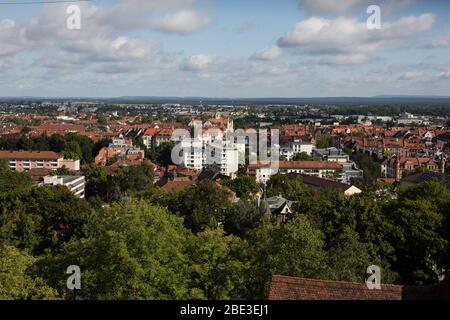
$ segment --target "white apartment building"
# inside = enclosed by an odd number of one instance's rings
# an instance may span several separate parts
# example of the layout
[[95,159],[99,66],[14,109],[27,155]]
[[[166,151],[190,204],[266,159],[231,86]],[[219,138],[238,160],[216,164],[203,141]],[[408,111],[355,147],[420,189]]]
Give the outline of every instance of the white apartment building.
[[311,142],[305,142],[297,139],[292,142],[289,143],[287,147],[284,147],[280,149],[280,155],[285,157],[287,161],[291,161],[296,154],[305,152],[306,154],[311,155],[312,155],[314,146]]
[[299,140],[295,140],[289,144],[294,154],[304,152],[310,155],[312,154],[314,145],[310,142],[306,142]]
[[270,177],[278,173],[283,174],[292,173],[296,173],[314,176],[320,178],[324,178],[331,177],[342,170],[342,165],[336,162],[314,161],[277,161],[279,162],[250,164],[248,167],[248,174],[255,177],[255,180],[260,183],[266,184]]
[[232,143],[228,141],[216,141],[216,142],[209,144],[205,147],[206,165],[217,165],[220,169],[220,173],[234,178],[237,174],[239,166],[239,148]]
[[45,176],[42,185],[51,185],[55,186],[60,185],[66,186],[76,197],[81,198],[85,198],[85,188],[86,184],[84,176]]
[[191,168],[196,170],[200,170],[204,167],[205,161],[205,156],[203,151],[204,147],[201,140],[197,140],[191,141],[191,139],[187,139],[180,142],[179,147],[180,147],[179,156],[181,159],[181,164],[188,168]]
[[176,163],[192,169],[199,170],[204,169],[202,168],[213,166],[218,168],[221,174],[229,176],[233,178],[236,176],[239,166],[240,148],[234,144],[227,141],[218,140],[212,143],[206,144],[201,139],[187,139],[182,141],[177,145],[178,159]]

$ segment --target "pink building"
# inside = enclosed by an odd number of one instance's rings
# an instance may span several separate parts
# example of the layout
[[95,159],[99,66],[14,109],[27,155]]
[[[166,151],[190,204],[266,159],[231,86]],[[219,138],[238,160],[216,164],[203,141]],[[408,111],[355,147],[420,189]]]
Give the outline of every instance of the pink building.
[[0,150],[0,158],[8,159],[10,168],[19,172],[26,171],[31,169],[42,168],[48,169],[55,170],[64,166],[68,169],[72,171],[80,171],[80,160],[67,160],[60,156],[56,153],[51,151],[4,151]]

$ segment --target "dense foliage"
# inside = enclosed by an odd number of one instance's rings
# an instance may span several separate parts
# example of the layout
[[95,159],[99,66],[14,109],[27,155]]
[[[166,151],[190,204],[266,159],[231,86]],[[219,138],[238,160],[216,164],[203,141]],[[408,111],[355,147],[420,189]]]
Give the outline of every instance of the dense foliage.
[[95,143],[88,137],[72,133],[63,136],[56,134],[49,136],[45,133],[38,136],[29,137],[24,134],[16,138],[4,138],[0,137],[0,150],[52,151],[61,154],[67,159],[80,159],[82,163],[92,163],[100,148],[105,145],[107,141],[103,140]]
[[[399,191],[397,197],[384,196],[375,190],[348,197],[340,193],[315,190],[305,187],[300,178],[276,175],[267,184],[267,195],[281,195],[293,201],[293,212],[284,224],[276,224],[264,202],[248,198],[232,204],[228,188],[212,182],[203,182],[183,191],[176,191],[166,194],[152,185],[153,173],[145,166],[119,168],[113,174],[95,166],[88,167],[85,173],[89,178],[87,200],[75,198],[68,190],[60,187],[33,187],[26,174],[10,171],[6,163],[0,163],[0,297],[7,299],[253,299],[266,297],[271,275],[277,274],[324,279],[363,282],[367,266],[374,264],[381,266],[383,283],[434,284],[443,271],[450,269],[450,191],[437,180]],[[71,265],[79,265],[82,273],[82,288],[75,292],[66,289],[66,268]],[[249,195],[257,189],[241,177],[232,188],[243,195]]]

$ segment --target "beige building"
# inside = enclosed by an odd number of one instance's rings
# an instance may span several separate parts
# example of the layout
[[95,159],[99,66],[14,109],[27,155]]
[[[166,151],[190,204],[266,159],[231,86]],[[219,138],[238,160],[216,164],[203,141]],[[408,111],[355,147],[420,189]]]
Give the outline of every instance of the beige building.
[[9,160],[9,165],[11,169],[21,172],[24,171],[28,171],[32,169],[46,169],[55,170],[64,166],[71,171],[80,171],[80,160],[69,160],[65,159],[54,152],[50,151],[6,151],[0,150],[0,158]]

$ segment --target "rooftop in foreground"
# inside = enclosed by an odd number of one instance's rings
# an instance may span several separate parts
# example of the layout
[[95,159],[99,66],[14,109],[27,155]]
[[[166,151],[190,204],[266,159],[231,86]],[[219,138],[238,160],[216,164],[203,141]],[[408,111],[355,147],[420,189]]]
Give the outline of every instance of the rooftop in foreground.
[[365,283],[358,283],[339,281],[310,279],[277,275],[273,275],[271,283],[269,297],[270,300],[450,300],[450,278],[448,277],[439,284],[434,286],[413,286],[391,285],[381,285],[381,289],[368,289]]

